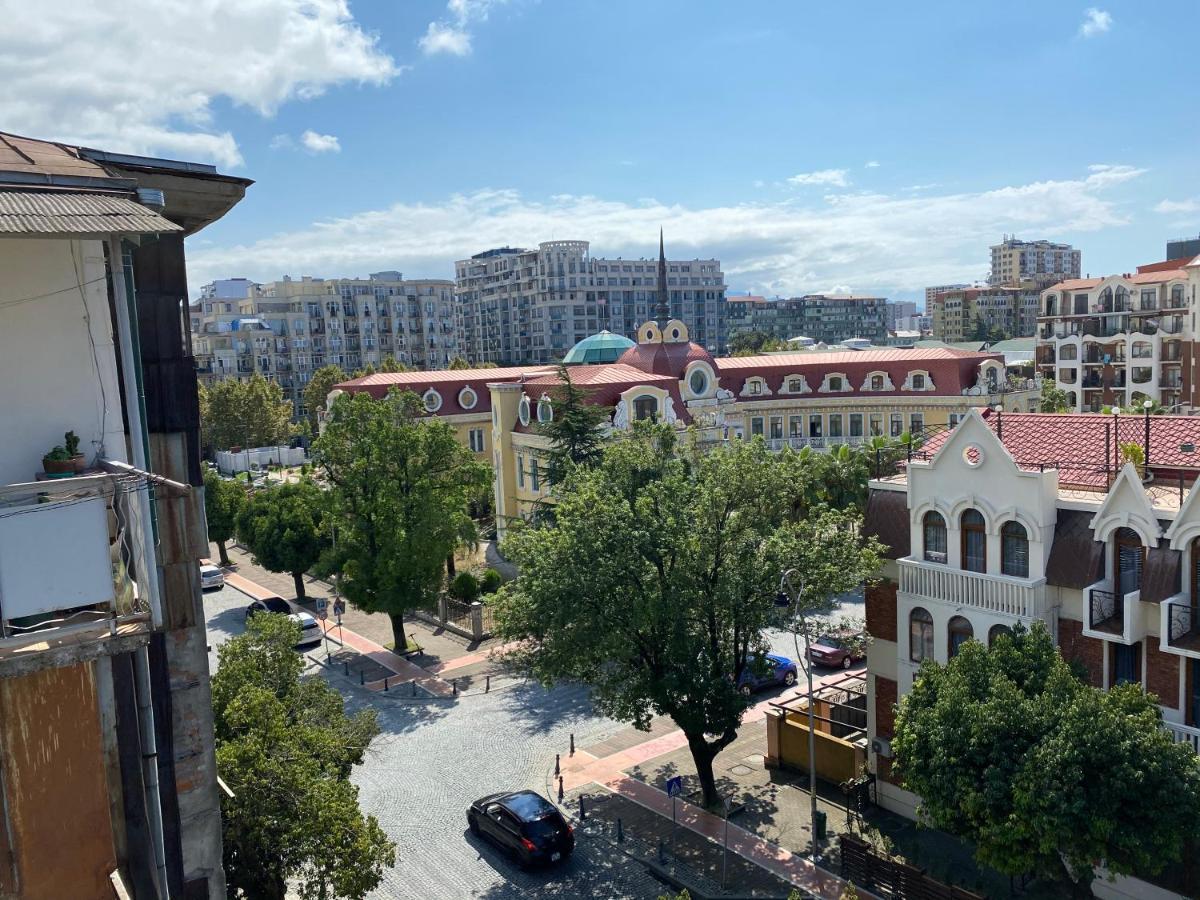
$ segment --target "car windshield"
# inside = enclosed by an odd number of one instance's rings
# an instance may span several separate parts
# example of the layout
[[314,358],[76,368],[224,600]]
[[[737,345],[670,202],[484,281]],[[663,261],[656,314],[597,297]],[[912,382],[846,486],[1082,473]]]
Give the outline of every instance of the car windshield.
[[261,601],[267,610],[274,613],[282,613],[287,614],[291,612],[291,608],[287,602],[281,598],[277,597],[272,597]]
[[553,837],[560,829],[560,818],[556,813],[531,821],[524,822],[521,827],[522,833],[527,837],[536,842]]
[[524,792],[510,796],[505,802],[505,806],[521,820],[525,822],[541,819],[546,816],[555,813],[556,809],[546,800],[538,794],[530,792]]
[[818,639],[817,643],[823,646],[837,648],[844,648],[844,643],[842,639],[834,636],[826,636]]

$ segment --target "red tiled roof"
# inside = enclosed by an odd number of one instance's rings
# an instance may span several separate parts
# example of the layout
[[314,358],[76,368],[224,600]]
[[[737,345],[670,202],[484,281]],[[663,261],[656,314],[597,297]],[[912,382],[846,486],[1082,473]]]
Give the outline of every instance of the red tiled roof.
[[764,303],[768,302],[765,297],[757,295],[731,295],[726,298],[727,302],[732,303],[736,302],[743,303]]
[[[338,384],[335,388],[351,393],[365,392],[376,398],[383,398],[393,386],[422,395],[430,388],[434,388],[442,397],[442,405],[438,411],[439,415],[490,413],[490,392],[486,386],[491,382],[512,382],[534,374],[553,373],[556,367],[550,365],[528,365],[502,368],[423,371],[412,371],[397,373],[376,373]],[[472,409],[463,409],[458,402],[458,396],[465,386],[470,386],[477,398]]]
[[1131,275],[1129,279],[1132,283],[1141,284],[1149,284],[1162,283],[1174,280],[1182,280],[1188,277],[1186,272],[1179,268],[1173,269],[1156,269]]
[[1082,290],[1094,288],[1100,284],[1105,279],[1101,278],[1083,278],[1079,279],[1070,279],[1063,281],[1051,286],[1050,290]]
[[639,344],[626,350],[617,360],[617,364],[624,364],[647,373],[662,375],[672,375],[677,379],[682,377],[688,364],[697,360],[704,361],[713,366],[716,362],[710,353],[699,345],[692,342],[684,343],[664,343]]
[[1139,274],[1165,270],[1181,269],[1188,265],[1193,261],[1193,257],[1189,256],[1150,264],[1140,265],[1137,268],[1137,273]]

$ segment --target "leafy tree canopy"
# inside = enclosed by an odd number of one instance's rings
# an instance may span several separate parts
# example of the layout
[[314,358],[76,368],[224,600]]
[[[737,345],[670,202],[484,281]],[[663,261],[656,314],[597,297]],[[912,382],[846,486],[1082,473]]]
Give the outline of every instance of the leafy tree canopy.
[[542,681],[579,680],[592,685],[595,704],[606,714],[646,729],[653,715],[668,715],[686,734],[707,805],[717,801],[711,760],[734,739],[748,702],[737,690],[737,677],[766,645],[762,633],[772,619],[780,571],[795,567],[806,584],[805,603],[853,588],[875,570],[876,553],[861,545],[851,516],[823,508],[802,519],[793,515],[798,494],[803,491],[792,454],[771,454],[762,441],[735,444],[704,454],[678,451],[671,427],[638,422],[631,437],[608,445],[595,469],[578,471],[558,490],[555,525],[518,529],[505,545],[521,574],[496,594],[496,618],[503,637],[527,642],[521,656]]
[[217,544],[222,565],[230,565],[226,544],[235,534],[237,517],[246,500],[244,489],[240,483],[234,480],[223,479],[215,470],[209,469],[204,474],[205,498],[205,508],[209,540]]
[[282,484],[262,489],[254,493],[237,516],[237,535],[262,566],[270,571],[291,573],[293,577],[298,600],[305,600],[303,575],[319,561],[329,542],[328,529],[323,520],[327,502],[324,492],[311,481],[306,480],[298,483]]
[[450,370],[463,370],[470,369],[471,367],[470,363],[462,356],[455,356],[449,363],[447,367]]
[[258,373],[245,382],[232,378],[222,379],[208,388],[200,386],[200,408],[203,443],[217,451],[237,447],[245,448],[278,445],[287,442],[291,433],[292,403],[284,398],[281,387]]
[[317,433],[319,412],[324,410],[328,395],[337,384],[347,381],[348,377],[344,370],[339,366],[330,364],[321,367],[314,372],[309,382],[305,387],[303,396],[309,422],[313,433]]
[[1088,897],[1093,865],[1101,862],[1114,874],[1154,874],[1180,855],[1200,824],[1200,765],[1190,747],[1175,743],[1161,727],[1161,709],[1139,686],[1121,686],[1104,693],[1080,681],[1057,651],[1043,623],[998,638],[990,650],[974,640],[966,642],[947,666],[924,662],[912,689],[899,703],[892,745],[895,769],[908,789],[922,796],[921,814],[930,824],[974,841],[979,860],[1008,875],[1029,874],[1060,880]]
[[431,607],[442,584],[444,561],[473,530],[467,505],[490,489],[490,467],[477,461],[471,451],[460,443],[452,426],[439,419],[427,417],[417,394],[394,391],[380,401],[362,392],[339,397],[327,419],[325,431],[314,447],[314,457],[330,484],[334,516],[338,525],[336,552],[327,559],[326,568],[340,571],[347,600],[365,611],[389,614],[396,647],[405,647],[404,614],[409,610]]
[[560,483],[572,469],[578,466],[590,467],[600,459],[604,437],[603,426],[608,422],[609,414],[605,407],[588,402],[589,392],[573,383],[567,366],[559,364],[558,370],[559,384],[549,391],[553,406],[553,419],[539,426],[540,433],[550,440],[550,449],[546,456],[548,481],[553,485]]
[[767,332],[757,330],[739,332],[731,337],[728,345],[732,356],[747,356],[787,349],[787,343]]
[[301,678],[302,661],[293,648],[300,635],[298,626],[282,615],[259,615],[249,622],[246,633],[230,640],[219,651],[219,666],[212,682],[217,767],[234,797],[221,796],[225,871],[232,896],[283,900],[291,881],[303,900],[361,900],[381,882],[383,868],[394,865],[396,851],[373,816],[363,816],[358,805],[358,791],[348,777],[379,730],[371,708],[347,717],[341,696],[320,678]]
[[1042,385],[1039,407],[1040,412],[1053,413],[1072,412],[1074,408],[1069,399],[1068,393],[1057,386],[1052,378],[1044,378]]

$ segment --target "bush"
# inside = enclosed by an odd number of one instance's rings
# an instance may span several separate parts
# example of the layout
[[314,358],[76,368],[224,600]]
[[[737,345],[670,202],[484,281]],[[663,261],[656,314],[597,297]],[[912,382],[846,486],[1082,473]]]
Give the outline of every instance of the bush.
[[480,590],[479,581],[470,572],[461,572],[453,580],[449,589],[450,596],[463,602],[469,603],[473,602],[478,598]]
[[489,568],[484,571],[479,582],[479,589],[482,594],[490,594],[495,592],[502,585],[503,580],[499,572],[493,568]]

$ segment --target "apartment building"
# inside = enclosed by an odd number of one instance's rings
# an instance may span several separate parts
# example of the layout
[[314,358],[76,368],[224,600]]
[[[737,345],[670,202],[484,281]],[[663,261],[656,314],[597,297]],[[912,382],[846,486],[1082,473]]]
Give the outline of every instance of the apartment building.
[[802,335],[805,324],[803,312],[804,306],[801,298],[767,298],[749,295],[736,295],[728,298],[728,332],[730,340],[738,333],[760,332],[784,342]]
[[967,288],[948,291],[935,295],[928,307],[933,338],[949,342],[960,342],[975,339],[978,333],[998,329],[1009,337],[1032,337],[1036,332],[1041,298],[1036,290],[1010,288]]
[[378,366],[389,356],[409,368],[440,369],[461,353],[452,281],[436,279],[405,279],[399,271],[384,271],[359,279],[290,278],[258,285],[243,279],[229,279],[206,285],[191,313],[194,350],[202,384],[232,377],[245,379],[256,373],[278,382],[294,406],[297,419],[305,414],[303,391],[315,370],[332,363],[352,372],[370,365]]
[[879,345],[885,344],[888,332],[886,298],[850,295],[818,294],[809,294],[793,300],[801,309],[799,333],[818,342],[834,344],[853,338],[862,338]]
[[[895,705],[910,691],[923,659],[945,664],[968,639],[989,643],[1016,626],[1044,621],[1066,659],[1078,663],[1097,689],[1134,682],[1158,697],[1165,728],[1174,740],[1200,752],[1200,495],[1195,489],[1200,463],[1193,449],[1200,444],[1200,419],[1186,416],[999,415],[972,410],[954,431],[933,438],[898,475],[872,480],[864,528],[886,547],[881,581],[866,590],[867,627],[873,638],[866,675],[869,770],[876,775],[878,803],[914,819],[920,798],[904,789],[891,771]],[[1196,896],[1195,872],[1191,884],[1150,885],[1135,879],[1098,880],[1094,887],[1100,897]],[[1116,448],[1133,443],[1143,451],[1146,474],[1122,462]]]
[[991,247],[991,266],[987,284],[995,286],[1013,286],[1042,290],[1059,281],[1080,278],[1081,253],[1070,245],[1043,240],[1025,241],[1006,235],[1002,242]]
[[912,318],[918,316],[917,304],[912,301],[888,301],[885,306],[887,327],[889,331],[893,332],[907,328]]
[[1197,367],[1195,310],[1200,279],[1200,259],[1184,259],[1141,266],[1136,273],[1063,281],[1042,292],[1036,356],[1039,371],[1054,378],[1077,411],[1099,411],[1103,406],[1139,404],[1149,399],[1183,413],[1200,407],[1200,372]]
[[[222,175],[210,166],[131,156],[0,134],[0,378],[6,427],[0,446],[0,896],[14,900],[117,897],[225,898],[220,805],[214,748],[207,644],[197,561],[208,553],[200,463],[195,364],[188,351],[184,238],[225,214],[252,182]],[[70,429],[78,439],[79,456],[57,466],[43,459]]]
[[925,287],[925,312],[929,313],[933,300],[938,294],[961,290],[976,286],[968,283],[953,283],[944,285]]
[[[603,329],[632,338],[641,323],[655,314],[659,270],[655,259],[592,258],[588,241],[544,241],[536,249],[496,248],[455,263],[455,291],[464,355],[471,363],[545,363],[559,360],[576,343]],[[694,339],[713,353],[725,352],[727,344],[726,288],[719,260],[666,260],[660,234],[660,258],[664,263],[669,316],[685,323]]]
[[1192,238],[1182,238],[1167,242],[1165,259],[1170,260],[1185,258],[1195,258],[1200,256],[1200,236]]

